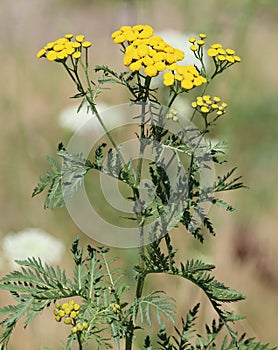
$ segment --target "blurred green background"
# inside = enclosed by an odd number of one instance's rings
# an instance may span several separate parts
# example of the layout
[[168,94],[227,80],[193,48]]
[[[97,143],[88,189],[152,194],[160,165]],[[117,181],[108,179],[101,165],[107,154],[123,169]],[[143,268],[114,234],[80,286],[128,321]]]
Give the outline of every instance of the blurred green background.
[[[67,98],[75,93],[74,86],[59,65],[36,59],[36,52],[47,43],[69,32],[86,35],[86,39],[92,41],[93,64],[104,64],[116,69],[122,69],[122,56],[111,38],[111,33],[122,25],[149,24],[157,31],[176,30],[187,35],[194,33],[207,33],[207,43],[221,42],[223,47],[233,47],[242,59],[242,63],[233,67],[214,81],[209,93],[219,95],[229,104],[228,113],[218,125],[215,137],[226,139],[229,144],[228,160],[231,167],[235,165],[249,189],[225,195],[225,199],[230,201],[239,211],[230,214],[218,209],[212,210],[218,236],[209,240],[205,249],[192,241],[188,234],[177,231],[176,236],[179,241],[180,253],[183,257],[203,254],[208,262],[216,263],[216,276],[230,286],[241,291],[247,296],[247,300],[233,307],[248,318],[242,324],[242,329],[264,341],[278,344],[277,328],[278,290],[277,186],[278,112],[277,94],[278,88],[277,62],[278,0],[235,0],[231,1],[209,0],[179,0],[171,1],[161,0],[115,1],[101,0],[0,0],[0,75],[1,79],[0,96],[0,112],[2,121],[0,131],[1,177],[0,200],[1,215],[0,238],[12,231],[16,232],[28,227],[40,227],[63,241],[69,251],[72,239],[79,235],[83,243],[91,242],[72,222],[66,210],[44,211],[43,206],[43,196],[32,199],[31,194],[39,176],[47,170],[46,154],[53,156],[59,141],[68,139],[69,135],[59,126],[57,117],[63,108],[74,103]],[[59,341],[66,333],[65,327],[49,321],[50,314],[46,313],[28,330],[17,329],[9,349],[43,349],[42,344],[57,349]],[[177,299],[180,313],[184,312],[201,297],[191,285],[181,282],[168,289]],[[101,95],[101,101],[110,104],[118,104],[126,102],[123,95],[114,91]],[[0,275],[8,272],[11,268],[1,252]],[[0,292],[0,305],[10,300],[5,292]],[[61,264],[70,269],[69,255],[65,254]],[[129,259],[130,251],[116,250],[117,254]],[[170,284],[165,279],[165,288]],[[204,313],[210,313],[209,307]]]

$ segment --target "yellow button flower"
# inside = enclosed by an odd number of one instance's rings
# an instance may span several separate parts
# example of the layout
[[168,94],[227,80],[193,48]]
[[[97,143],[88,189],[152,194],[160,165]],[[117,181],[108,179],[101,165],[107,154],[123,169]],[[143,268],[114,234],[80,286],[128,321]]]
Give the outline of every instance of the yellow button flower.
[[174,84],[175,76],[172,72],[166,72],[163,76],[163,81],[165,86],[170,86]]
[[197,51],[198,50],[198,46],[196,45],[191,45],[190,48],[191,51]]
[[207,52],[208,56],[213,57],[217,56],[218,53],[216,49],[214,48],[209,48]]
[[81,52],[79,51],[77,51],[73,53],[72,56],[73,58],[78,59],[81,57]]
[[156,66],[150,65],[146,67],[144,71],[147,76],[152,77],[156,76],[158,74],[158,70],[154,67]]
[[91,47],[92,43],[89,41],[84,41],[82,44],[82,45],[84,48],[88,48]]
[[131,71],[139,71],[141,69],[142,65],[142,60],[138,60],[134,62],[129,65],[129,67]]
[[39,50],[36,56],[38,57],[36,58],[40,58],[44,56],[45,56],[46,52],[46,50],[44,49],[40,49],[42,50]]
[[55,61],[57,58],[57,53],[54,51],[52,50],[48,52],[46,56],[49,61]]
[[191,90],[194,86],[192,82],[193,81],[187,80],[183,80],[181,83],[182,88],[186,90]]
[[85,37],[84,35],[77,35],[75,38],[77,42],[81,42],[79,43],[83,42],[83,41]]

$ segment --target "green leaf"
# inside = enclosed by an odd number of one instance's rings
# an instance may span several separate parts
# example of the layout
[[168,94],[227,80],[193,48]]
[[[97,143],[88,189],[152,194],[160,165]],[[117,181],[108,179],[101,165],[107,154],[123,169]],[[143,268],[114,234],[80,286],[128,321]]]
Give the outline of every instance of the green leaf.
[[52,171],[48,171],[45,177],[40,176],[40,181],[34,190],[32,196],[38,195],[49,186],[48,192],[44,204],[44,208],[49,208],[62,207],[65,203],[69,201],[81,185],[85,175],[94,165],[84,158],[82,154],[77,154],[73,155],[68,153],[61,143],[57,154],[57,155],[63,159],[63,164],[61,169],[51,157],[46,157],[49,163]]
[[174,323],[175,306],[173,298],[161,295],[165,292],[159,291],[154,291],[154,292],[135,300],[132,305],[130,309],[132,313],[132,320],[134,325],[136,324],[136,320],[137,310],[139,311],[140,318],[140,322],[143,323],[146,321],[152,327],[151,310],[153,310],[157,321],[160,326],[164,325],[162,318],[162,316],[167,319]]

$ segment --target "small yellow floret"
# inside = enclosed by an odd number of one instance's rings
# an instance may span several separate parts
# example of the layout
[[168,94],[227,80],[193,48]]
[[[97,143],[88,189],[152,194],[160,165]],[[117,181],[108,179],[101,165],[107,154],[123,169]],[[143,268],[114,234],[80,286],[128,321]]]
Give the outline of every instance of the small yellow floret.
[[192,81],[188,80],[183,80],[181,83],[182,88],[186,89],[184,90],[189,90],[193,88],[194,85],[193,85]]
[[226,61],[232,63],[236,62],[235,61],[233,56],[231,56],[227,55],[226,57]]
[[72,42],[72,47],[74,48],[78,48],[82,45],[78,42]]
[[67,50],[62,50],[64,51],[57,52],[57,59],[62,60],[67,58],[68,56],[67,52],[65,51]]
[[208,56],[213,57],[217,56],[218,53],[216,49],[214,48],[209,48],[207,52]]
[[75,303],[73,307],[74,310],[77,311],[80,309],[80,305],[76,303]]
[[230,48],[226,49],[226,53],[230,55],[234,55],[235,53],[236,52],[232,49],[228,49]]
[[89,41],[84,41],[82,44],[82,45],[84,48],[88,48],[93,44]]
[[77,327],[75,326],[73,327],[72,327],[71,331],[73,334],[77,333]]
[[216,44],[211,45],[211,48],[218,49],[222,48],[222,45],[218,43],[214,43]]
[[226,59],[227,58],[223,55],[218,55],[218,57],[217,57],[219,61],[225,61]]
[[152,77],[156,76],[158,73],[157,69],[152,65],[150,65],[146,67],[144,71],[147,76]]
[[190,44],[191,43],[194,43],[196,40],[197,39],[193,36],[192,35],[189,39]]
[[81,52],[79,51],[75,51],[77,52],[73,53],[72,57],[76,59],[79,59],[81,56]]
[[166,72],[163,76],[164,85],[166,86],[170,86],[174,84],[174,80],[175,76],[172,72]]
[[195,45],[191,45],[190,48],[190,50],[195,51],[199,50],[197,49],[199,48]]
[[68,40],[64,37],[62,38],[60,38],[56,40],[55,44],[60,44],[58,45],[62,44],[61,45],[65,44]]
[[65,314],[64,310],[59,310],[59,312],[58,313],[61,318],[65,316]]
[[75,38],[77,42],[81,42],[79,43],[83,42],[83,41],[85,37],[84,35],[77,35]]
[[88,322],[83,322],[82,327],[83,325],[83,329],[87,329],[89,326]]
[[142,61],[140,60],[138,60],[134,62],[129,65],[130,70],[134,72],[134,71],[138,71],[140,70],[142,66]]
[[73,35],[72,33],[69,33],[65,35],[65,38],[70,39],[74,36]]
[[46,48],[48,49],[52,49],[55,43],[54,42],[50,42],[46,44]]
[[77,316],[77,312],[75,311],[71,311],[70,316],[72,319],[76,318]]
[[40,52],[39,50],[36,56],[38,58],[44,57],[46,53],[46,50],[45,49],[41,49]]
[[196,108],[197,106],[197,104],[195,100],[194,102],[191,103],[193,104],[191,104],[193,108]]
[[71,47],[72,48],[67,48],[66,51],[67,55],[72,55],[75,51],[75,49]]
[[163,62],[158,62],[154,63],[154,67],[158,70],[157,71],[161,72],[165,70],[166,68],[166,64]]
[[72,320],[71,322],[71,318],[68,317],[64,319],[64,323],[68,325],[71,324]]
[[53,48],[54,51],[58,52],[63,50],[64,49],[64,45],[62,44],[55,44]]
[[55,61],[57,58],[57,53],[54,51],[52,50],[48,52],[46,56],[49,61]]
[[202,106],[200,110],[202,111],[200,112],[207,113],[209,112],[209,109],[207,107],[203,106]]

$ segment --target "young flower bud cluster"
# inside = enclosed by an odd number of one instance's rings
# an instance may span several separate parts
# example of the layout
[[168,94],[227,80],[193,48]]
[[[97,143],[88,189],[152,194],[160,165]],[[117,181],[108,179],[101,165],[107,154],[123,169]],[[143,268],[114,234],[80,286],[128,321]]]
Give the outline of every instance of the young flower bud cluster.
[[118,314],[119,314],[121,309],[120,305],[116,303],[113,303],[109,305],[113,313]]
[[172,119],[174,121],[178,121],[178,113],[176,109],[175,108],[171,108],[166,115],[166,119]]
[[80,305],[76,303],[72,300],[70,300],[70,301],[61,305],[57,302],[55,305],[54,313],[56,321],[60,323],[63,319],[65,324],[70,324],[74,325],[75,324],[75,320],[79,313],[80,307]]
[[89,326],[88,322],[86,322],[78,323],[80,322],[76,323],[76,325],[72,327],[71,332],[73,333],[82,332],[82,331],[87,329]]
[[63,319],[64,324],[72,326],[71,331],[73,333],[81,332],[89,327],[89,326],[88,322],[77,322],[77,318],[79,314],[80,310],[80,305],[72,300],[69,301],[69,302],[61,304],[57,302],[55,305],[54,313],[56,321],[60,323]]
[[61,62],[65,61],[69,56],[77,60],[81,57],[82,52],[82,48],[88,49],[91,45],[91,42],[87,41],[84,41],[84,35],[77,35],[75,38],[76,41],[72,41],[73,34],[66,34],[65,36],[54,41],[46,44],[43,49],[39,50],[37,54],[37,58],[46,57],[50,61],[54,61]]
[[197,101],[192,102],[192,107],[197,110],[203,114],[207,115],[208,114],[214,112],[219,116],[223,115],[225,112],[225,108],[227,107],[227,103],[223,102],[221,102],[221,99],[217,96],[212,97],[208,95],[203,95],[205,96],[198,96],[196,100]]

